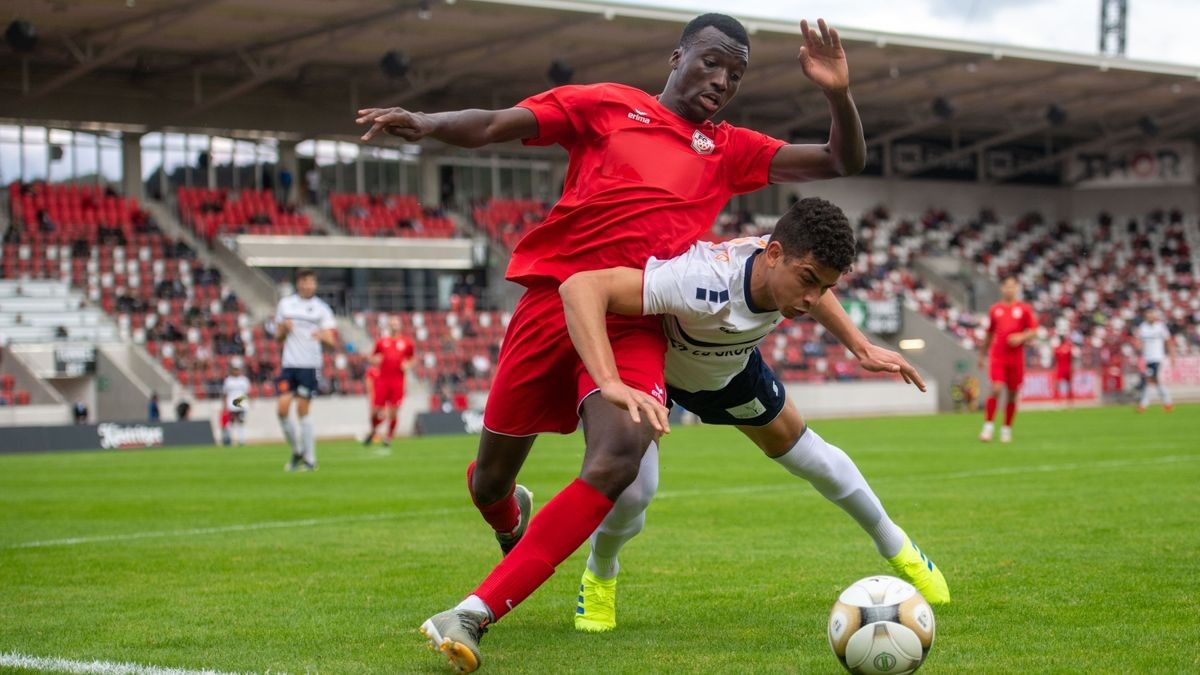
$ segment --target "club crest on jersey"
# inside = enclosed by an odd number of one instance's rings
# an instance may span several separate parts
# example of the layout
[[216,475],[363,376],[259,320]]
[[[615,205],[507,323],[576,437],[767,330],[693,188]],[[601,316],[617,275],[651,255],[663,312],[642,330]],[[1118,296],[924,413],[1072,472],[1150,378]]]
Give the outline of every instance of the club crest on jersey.
[[706,136],[697,129],[693,135],[691,148],[699,154],[704,155],[712,154],[715,149],[715,142]]
[[627,117],[632,120],[640,122],[647,125],[651,123],[651,119],[647,115],[647,113],[636,108],[633,111],[628,113]]
[[1022,315],[1022,309],[1019,307],[1014,307],[1012,314],[1014,318],[1020,318]]

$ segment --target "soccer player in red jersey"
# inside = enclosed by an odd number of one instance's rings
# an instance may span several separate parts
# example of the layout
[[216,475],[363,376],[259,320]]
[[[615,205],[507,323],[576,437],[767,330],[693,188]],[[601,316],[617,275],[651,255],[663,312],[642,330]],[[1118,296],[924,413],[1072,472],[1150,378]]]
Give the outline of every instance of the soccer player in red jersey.
[[1068,403],[1073,405],[1073,366],[1076,349],[1067,335],[1063,335],[1054,350],[1055,368],[1055,399],[1060,398],[1065,391]]
[[993,423],[998,405],[998,394],[1003,389],[1006,393],[1005,421],[1000,434],[1000,441],[1006,443],[1011,441],[1012,433],[1011,428],[1016,412],[1019,389],[1023,382],[1025,358],[1024,345],[1036,335],[1037,319],[1031,306],[1018,300],[1019,284],[1014,275],[1004,278],[1001,287],[1001,300],[989,309],[987,335],[980,348],[978,367],[983,369],[985,354],[990,362],[990,372],[991,391],[986,403],[986,419],[980,434],[980,440],[986,442],[992,440],[994,429]]
[[377,339],[370,361],[372,366],[378,368],[378,375],[372,388],[372,425],[365,444],[369,444],[374,437],[379,424],[385,416],[388,423],[386,435],[382,443],[385,448],[390,447],[396,428],[399,407],[402,402],[404,395],[406,373],[415,359],[414,343],[401,335],[401,323],[399,317],[393,315],[388,322],[389,334]]
[[[471,498],[495,532],[506,557],[461,605],[426,620],[421,630],[462,672],[474,671],[480,664],[478,643],[485,627],[502,617],[549,578],[557,566],[592,534],[626,487],[636,478],[643,457],[660,431],[648,418],[635,423],[628,412],[602,398],[576,353],[568,333],[557,287],[575,272],[624,266],[640,267],[652,256],[664,259],[681,254],[707,231],[730,197],[776,183],[815,180],[855,174],[865,165],[866,147],[858,114],[850,94],[847,62],[837,33],[819,19],[817,29],[801,22],[804,43],[798,58],[804,74],[826,94],[833,120],[827,144],[793,145],[713,118],[736,94],[750,61],[749,37],[741,24],[726,15],[704,14],[689,22],[669,60],[671,70],[662,93],[656,96],[618,83],[557,87],[504,110],[468,110],[430,114],[396,109],[363,109],[357,122],[371,125],[364,141],[383,131],[412,142],[429,137],[457,146],[474,147],[519,139],[530,145],[562,145],[570,154],[563,194],[543,223],[525,235],[515,248],[506,277],[527,287],[508,326],[487,406],[477,459],[467,470]],[[608,315],[607,326],[621,378],[634,391],[635,405],[663,404],[665,338],[658,318]],[[531,495],[514,480],[538,433],[573,433],[582,418],[586,440],[581,476],[548,502],[530,525]]]

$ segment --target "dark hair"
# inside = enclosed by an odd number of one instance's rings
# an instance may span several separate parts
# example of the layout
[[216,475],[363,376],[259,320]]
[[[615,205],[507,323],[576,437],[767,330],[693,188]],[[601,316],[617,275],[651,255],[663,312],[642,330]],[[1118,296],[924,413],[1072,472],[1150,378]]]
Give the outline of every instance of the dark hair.
[[684,50],[693,43],[698,33],[708,26],[715,27],[725,35],[749,49],[750,44],[747,32],[743,25],[735,19],[727,15],[716,13],[707,13],[694,18],[686,25],[680,38],[679,47]]
[[294,273],[294,281],[298,282],[302,279],[308,277],[315,277],[315,273],[313,269],[309,268],[305,268],[297,268]]
[[837,206],[823,199],[811,197],[797,201],[779,220],[771,237],[772,241],[779,241],[786,257],[803,257],[811,252],[817,262],[823,266],[845,273],[849,271],[856,256],[854,232],[844,212]]
[[1001,284],[1006,283],[1010,279],[1019,284],[1019,279],[1016,273],[1011,273],[1004,275],[1001,279]]

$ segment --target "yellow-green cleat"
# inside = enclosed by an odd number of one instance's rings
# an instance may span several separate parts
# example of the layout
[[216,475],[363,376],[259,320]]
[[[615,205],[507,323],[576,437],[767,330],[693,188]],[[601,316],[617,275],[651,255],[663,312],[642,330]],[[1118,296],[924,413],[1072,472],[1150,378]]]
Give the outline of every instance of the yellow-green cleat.
[[940,569],[906,535],[904,545],[899,553],[888,561],[897,576],[911,583],[931,605],[941,605],[950,603],[951,599],[947,583]]
[[613,630],[616,626],[615,602],[617,577],[609,579],[600,579],[589,569],[585,569],[581,582],[574,622],[576,630],[588,632],[604,632]]

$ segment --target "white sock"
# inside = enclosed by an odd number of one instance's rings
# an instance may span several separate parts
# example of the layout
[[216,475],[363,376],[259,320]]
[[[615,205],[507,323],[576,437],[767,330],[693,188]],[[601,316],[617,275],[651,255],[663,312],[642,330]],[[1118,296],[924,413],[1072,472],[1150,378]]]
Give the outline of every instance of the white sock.
[[237,437],[237,441],[239,445],[245,445],[246,441],[246,432],[244,424],[240,424],[236,426]]
[[483,600],[476,595],[472,594],[457,605],[454,609],[462,609],[480,612],[485,612],[490,619],[494,614]]
[[991,433],[994,429],[994,423],[989,421],[985,421],[983,425],[983,433]]
[[278,418],[280,426],[286,441],[291,448],[293,456],[298,457],[302,455],[302,450],[297,443],[296,433],[289,417],[284,416]]
[[1142,407],[1146,407],[1148,405],[1150,398],[1150,385],[1147,381],[1143,386],[1143,389],[1139,405]]
[[315,448],[315,434],[312,419],[308,416],[300,417],[300,435],[304,461],[311,465],[315,465],[316,461]]
[[1171,396],[1169,392],[1165,386],[1160,380],[1157,386],[1158,391],[1163,404],[1166,405],[1171,405],[1172,401]]
[[774,459],[791,473],[810,482],[819,493],[849,514],[870,535],[882,557],[891,558],[898,554],[903,546],[905,538],[903,531],[893,523],[858,468],[843,450],[826,442],[812,428],[807,428],[798,441],[787,453]]
[[615,577],[619,571],[618,554],[622,547],[642,530],[645,520],[645,512],[656,492],[659,478],[657,442],[651,442],[642,460],[637,478],[622,493],[615,502],[612,509],[591,537],[591,550],[587,562],[588,569],[599,578],[606,579]]

